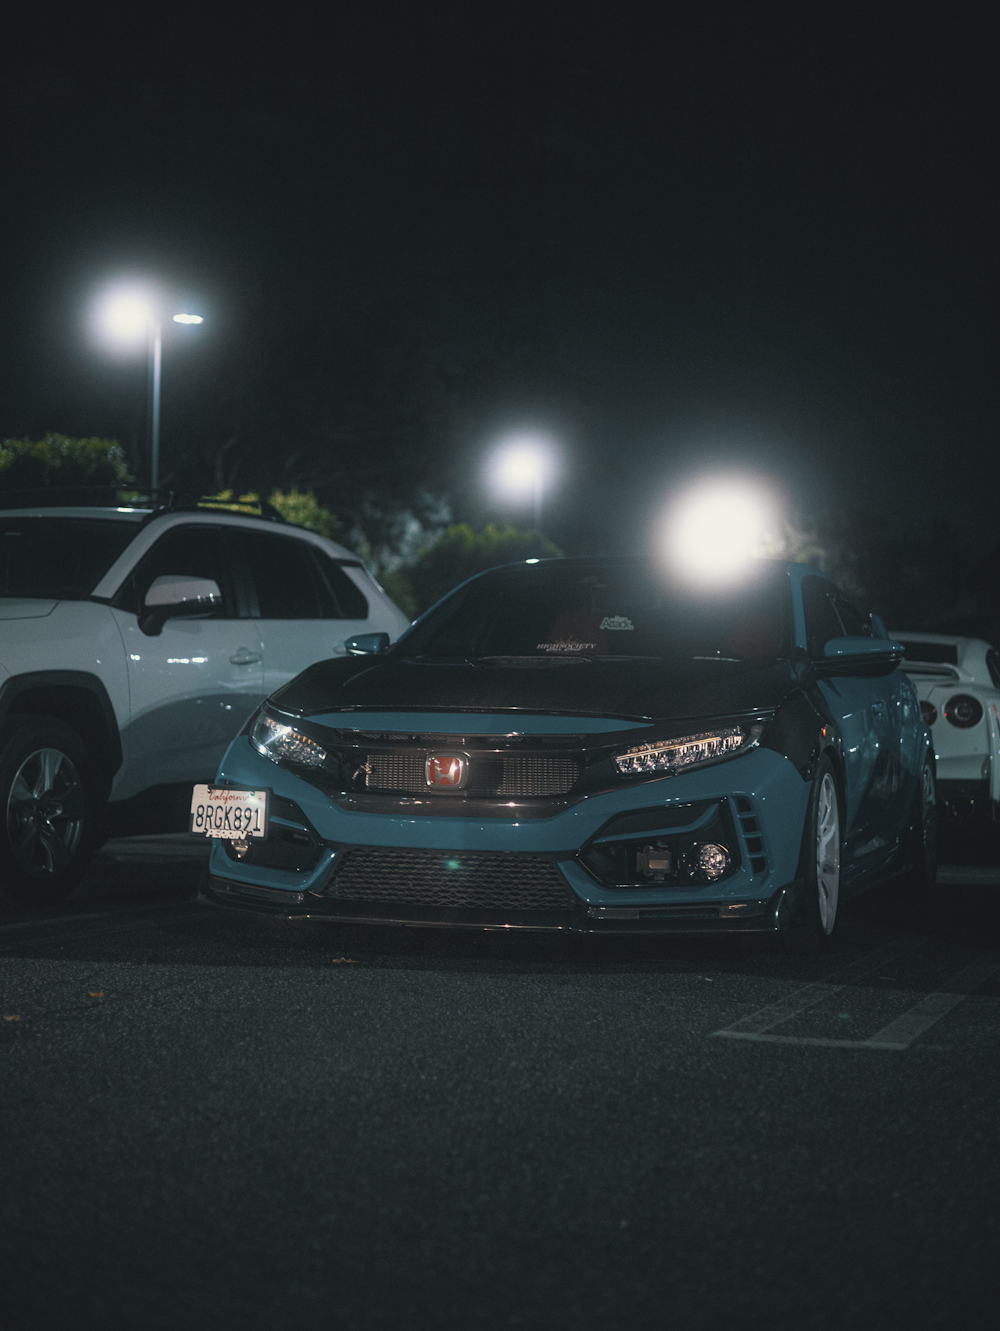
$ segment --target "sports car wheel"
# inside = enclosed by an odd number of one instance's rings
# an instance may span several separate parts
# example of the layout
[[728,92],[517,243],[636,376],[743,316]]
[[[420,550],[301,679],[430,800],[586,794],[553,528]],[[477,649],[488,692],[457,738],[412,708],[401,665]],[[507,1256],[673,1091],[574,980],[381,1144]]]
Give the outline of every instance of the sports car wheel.
[[83,875],[96,844],[101,805],[85,746],[76,731],[61,721],[43,717],[16,717],[0,730],[0,806],[3,816],[0,826],[0,877],[7,895],[29,905],[54,900],[69,893]]
[[909,835],[907,885],[912,891],[919,892],[926,891],[933,887],[936,878],[937,864],[937,809],[935,780],[930,761],[925,760],[921,773],[916,795],[916,805],[913,824]]
[[841,824],[840,801],[835,777],[828,759],[822,759],[815,776],[807,815],[800,865],[803,892],[797,913],[790,927],[781,935],[784,950],[798,954],[816,953],[827,945],[837,920],[841,867]]

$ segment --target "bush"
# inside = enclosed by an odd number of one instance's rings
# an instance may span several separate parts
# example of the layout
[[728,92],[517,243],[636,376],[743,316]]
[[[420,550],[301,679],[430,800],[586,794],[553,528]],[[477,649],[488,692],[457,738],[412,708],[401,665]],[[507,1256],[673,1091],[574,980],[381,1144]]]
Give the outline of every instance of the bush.
[[[320,505],[312,493],[301,493],[294,487],[289,492],[271,491],[268,502],[288,522],[315,532],[329,539],[336,539],[342,525],[338,518]],[[201,504],[233,512],[259,511],[261,504],[260,493],[253,492],[237,495],[230,488],[213,495],[201,497]]]
[[561,556],[562,551],[548,539],[538,534],[520,531],[509,525],[500,529],[490,523],[477,535],[468,524],[456,524],[420,553],[411,565],[401,565],[381,577],[385,590],[406,614],[414,619],[449,591],[470,577],[489,568],[530,558],[548,558]]
[[342,525],[339,519],[325,508],[321,507],[312,492],[301,493],[294,487],[286,493],[274,489],[269,498],[270,504],[289,522],[317,533],[329,539],[336,540]]
[[73,438],[57,433],[49,433],[42,440],[8,439],[0,443],[0,489],[6,490],[82,486],[114,486],[129,485],[130,479],[122,450],[116,441],[97,438]]

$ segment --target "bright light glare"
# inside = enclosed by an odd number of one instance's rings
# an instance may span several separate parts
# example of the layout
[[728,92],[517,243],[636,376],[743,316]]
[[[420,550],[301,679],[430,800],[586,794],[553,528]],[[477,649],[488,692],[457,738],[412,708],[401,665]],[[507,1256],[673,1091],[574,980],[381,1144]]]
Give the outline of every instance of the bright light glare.
[[507,441],[494,456],[492,468],[495,483],[502,489],[512,494],[530,494],[547,481],[551,471],[551,450],[546,440],[532,436],[517,436]]
[[737,486],[712,486],[701,490],[689,497],[674,513],[670,524],[669,539],[670,552],[676,562],[690,573],[711,580],[719,580],[735,574],[759,549],[768,517],[768,507],[760,495],[748,488]]
[[95,324],[98,331],[111,343],[123,347],[136,346],[144,343],[148,336],[151,323],[155,314],[155,301],[150,292],[140,287],[120,287],[107,292],[99,301],[95,310]]
[[200,324],[204,322],[203,317],[196,315],[184,313],[180,313],[173,316],[173,321],[183,324]]
[[516,491],[528,490],[537,483],[541,475],[541,459],[536,450],[526,446],[512,448],[504,455],[499,468],[500,478],[507,488]]

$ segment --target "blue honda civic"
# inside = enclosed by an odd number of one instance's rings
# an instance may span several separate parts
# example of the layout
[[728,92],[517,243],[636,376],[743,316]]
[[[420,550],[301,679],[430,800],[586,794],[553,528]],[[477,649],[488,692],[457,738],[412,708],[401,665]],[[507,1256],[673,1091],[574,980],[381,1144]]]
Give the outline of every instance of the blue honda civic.
[[830,938],[842,900],[894,875],[906,875],[915,891],[933,884],[936,861],[934,753],[912,684],[899,667],[904,653],[875,616],[864,618],[832,581],[808,565],[760,560],[726,585],[690,585],[640,557],[580,557],[506,565],[472,578],[436,604],[391,645],[383,633],[348,640],[348,655],[315,664],[268,699],[229,747],[213,785],[195,788],[191,828],[214,838],[203,895],[214,902],[277,915],[335,922],[614,933],[776,933],[796,950],[814,950]]

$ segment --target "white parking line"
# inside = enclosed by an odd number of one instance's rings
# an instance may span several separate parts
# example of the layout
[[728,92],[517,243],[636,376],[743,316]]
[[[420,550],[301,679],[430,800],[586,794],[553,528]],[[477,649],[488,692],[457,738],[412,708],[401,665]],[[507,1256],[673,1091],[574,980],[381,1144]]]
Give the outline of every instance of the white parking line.
[[893,955],[898,955],[919,945],[919,940],[905,940],[899,944],[890,945],[835,973],[828,979],[794,992],[786,998],[734,1023],[729,1027],[712,1032],[713,1036],[730,1039],[811,1046],[889,1050],[902,1050],[959,1004],[982,983],[1000,970],[1000,960],[994,955],[985,955],[950,978],[943,987],[930,993],[871,1037],[863,1040],[790,1036],[771,1033],[771,1029],[843,989],[850,980],[873,970]]
[[937,886],[1000,886],[1000,867],[978,865],[950,866],[939,866],[936,880]]
[[863,1043],[867,1048],[903,1049],[965,999],[975,988],[1000,970],[1000,961],[994,956],[984,956],[959,972],[947,982],[947,988],[934,991]]
[[872,971],[891,959],[921,946],[922,940],[908,936],[873,952],[833,973],[823,980],[794,991],[786,997],[735,1022],[730,1026],[712,1034],[732,1038],[752,1038],[797,1015],[834,994],[856,978]]

